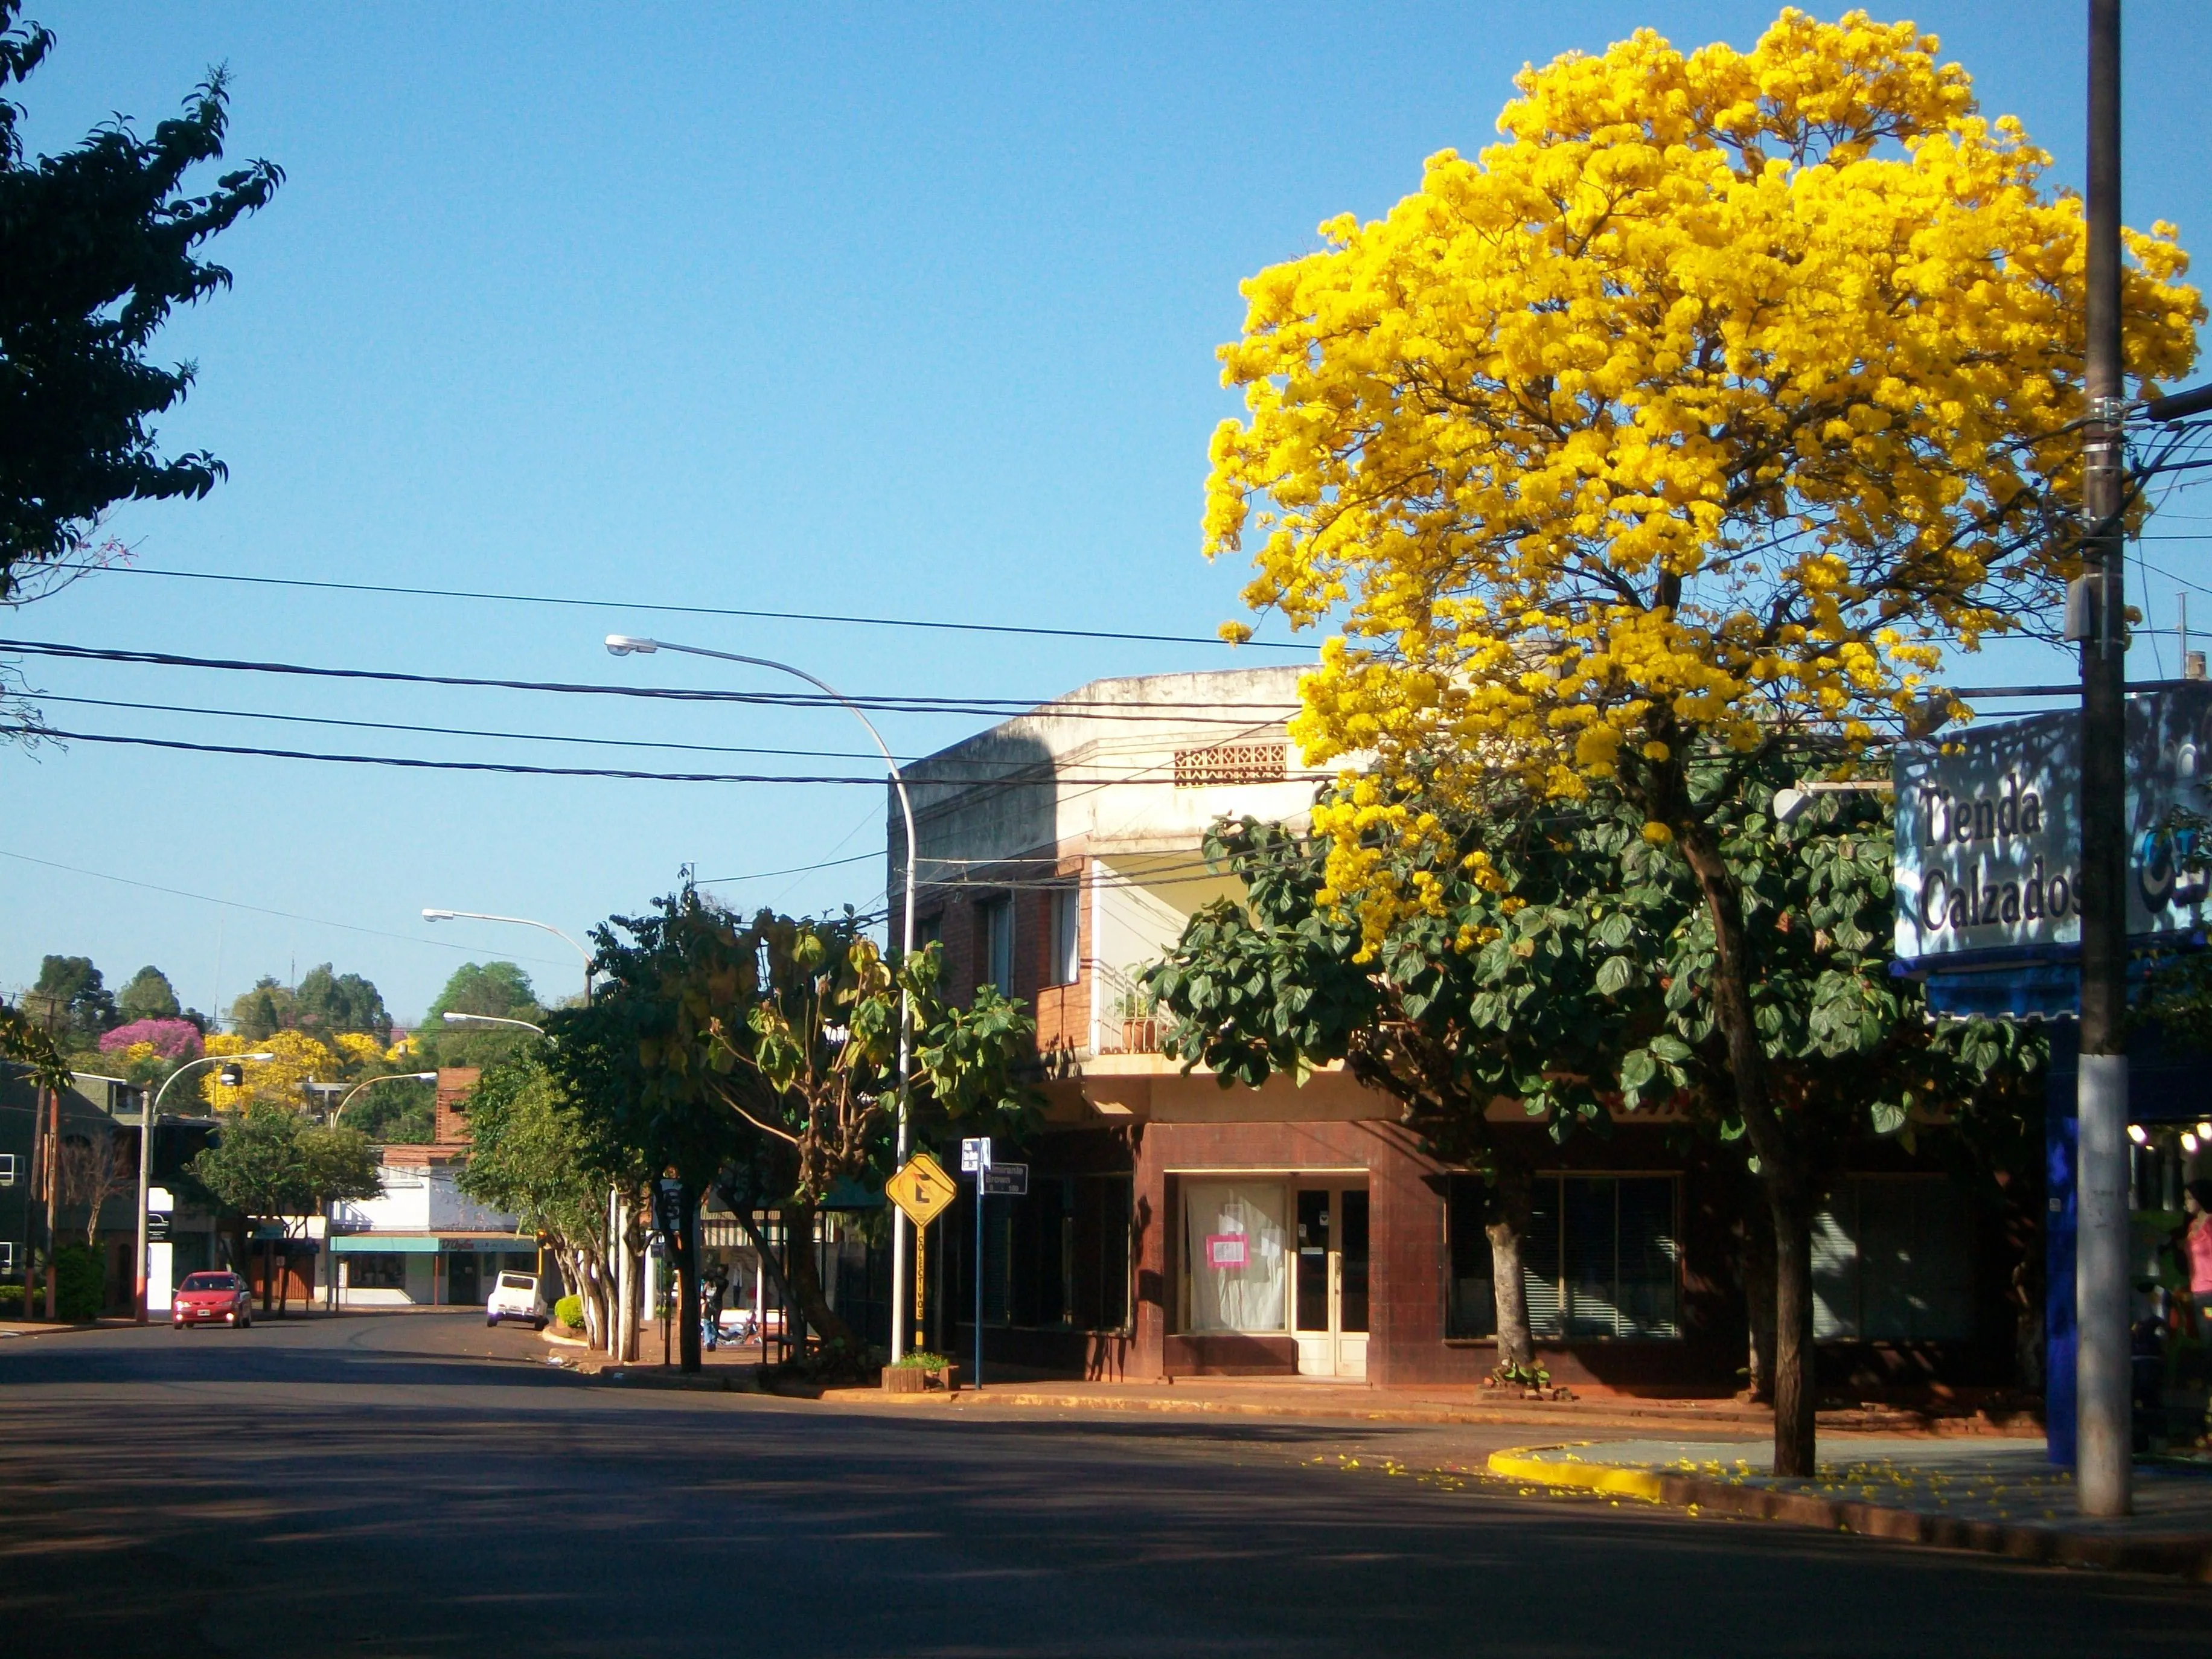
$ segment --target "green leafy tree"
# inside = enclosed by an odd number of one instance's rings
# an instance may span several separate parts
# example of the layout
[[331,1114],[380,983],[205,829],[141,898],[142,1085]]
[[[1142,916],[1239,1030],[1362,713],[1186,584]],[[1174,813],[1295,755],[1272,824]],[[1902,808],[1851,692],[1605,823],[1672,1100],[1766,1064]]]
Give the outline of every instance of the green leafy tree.
[[505,1057],[526,1050],[533,1040],[529,1032],[512,1028],[449,1027],[443,1019],[447,1012],[525,1021],[543,1025],[546,1016],[526,972],[511,962],[495,961],[483,963],[468,963],[455,971],[427,1012],[415,1038],[415,1049],[427,1060],[442,1066],[488,1066]]
[[610,1185],[636,1186],[637,1174],[617,1152],[621,1168],[603,1167],[605,1148],[573,1108],[539,1053],[510,1055],[486,1068],[469,1101],[471,1151],[459,1184],[466,1194],[516,1217],[521,1228],[550,1238],[568,1282],[582,1299],[593,1342],[602,1343],[614,1317],[604,1297],[608,1278],[603,1248]]
[[1426,847],[1413,854],[1437,896],[1434,910],[1400,917],[1379,951],[1364,953],[1360,924],[1328,901],[1326,844],[1251,819],[1215,825],[1205,842],[1208,861],[1244,882],[1244,898],[1217,901],[1197,914],[1146,984],[1173,1019],[1163,1047],[1190,1066],[1209,1066],[1224,1089],[1340,1061],[1359,1082],[1390,1097],[1431,1154],[1486,1176],[1500,1376],[1521,1381],[1536,1370],[1522,1267],[1540,1146],[1493,1121],[1492,1104],[1513,1102],[1556,1142],[1580,1129],[1605,1133],[1625,1056],[1652,1048],[1686,1060],[1690,1050],[1668,1030],[1652,964],[1685,912],[1681,886],[1653,867],[1638,818],[1620,811],[1580,811],[1534,818],[1520,802],[1465,823],[1449,857]]
[[24,1067],[37,1086],[64,1091],[71,1085],[67,1064],[50,1034],[24,1011],[0,999],[0,1063]]
[[[643,918],[619,918],[594,933],[604,987],[591,1006],[554,1012],[550,1062],[584,1113],[616,1142],[637,1149],[649,1170],[672,1170],[694,1195],[728,1166],[745,1170],[753,1195],[780,1208],[793,1237],[810,1238],[817,1207],[838,1179],[878,1180],[890,1171],[901,993],[910,1000],[915,1034],[915,1120],[1018,1121],[1038,1104],[1015,1070],[1034,1042],[1034,1024],[1021,1006],[986,988],[964,1009],[939,997],[939,960],[933,949],[896,965],[887,961],[854,916],[799,921],[763,911],[748,921],[684,890]],[[824,1342],[856,1354],[857,1337],[827,1304],[810,1250],[792,1254],[790,1294]],[[751,1203],[733,1206],[750,1229]]]
[[[186,1165],[186,1172],[218,1209],[234,1217],[288,1221],[316,1212],[325,1204],[378,1196],[383,1190],[378,1156],[365,1135],[350,1126],[327,1127],[307,1122],[300,1113],[285,1106],[257,1103],[224,1124],[217,1139]],[[264,1279],[264,1308],[269,1310],[269,1287],[276,1281],[273,1239],[264,1243],[270,1268]]]
[[[1327,843],[1252,823],[1216,827],[1208,855],[1245,880],[1243,902],[1218,901],[1194,918],[1148,983],[1172,1016],[1170,1053],[1215,1068],[1225,1086],[1340,1060],[1363,1082],[1401,1101],[1405,1120],[1439,1156],[1480,1166],[1492,1178],[1492,1243],[1503,1364],[1527,1363],[1526,1307],[1517,1275],[1526,1222],[1527,1138],[1499,1135],[1489,1108],[1516,1100],[1557,1140],[1578,1129],[1604,1133],[1614,1108],[1680,1107],[1777,1192],[1736,1112],[1729,1054],[1707,993],[1716,966],[1711,916],[1680,862],[1642,836],[1640,808],[1595,790],[1584,802],[1538,804],[1507,791],[1453,818],[1446,838],[1395,854],[1436,885],[1434,913],[1400,915],[1372,952],[1357,920],[1329,901]],[[1762,943],[1751,993],[1793,1177],[1752,1218],[1746,1300],[1753,1336],[1753,1386],[1794,1376],[1811,1405],[1810,1224],[1845,1151],[1856,1139],[1892,1135],[1914,1141],[1931,1124],[1966,1125],[1967,1146],[2017,1158],[2019,1139],[1990,1126],[2015,1118],[2044,1055],[2039,1036],[1979,1020],[1932,1024],[1918,986],[1889,974],[1892,842],[1886,808],[1869,794],[1825,794],[1792,825],[1778,823],[1771,811],[1774,789],[1802,779],[1803,762],[1771,757],[1735,800],[1710,805],[1719,843]]]
[[[214,69],[176,118],[161,122],[148,139],[117,118],[62,155],[27,158],[19,129],[22,109],[0,94],[0,603],[33,597],[29,572],[53,576],[82,549],[89,528],[112,502],[204,496],[225,473],[222,462],[203,452],[162,458],[150,422],[184,398],[196,374],[190,363],[165,369],[148,359],[151,340],[173,310],[230,285],[230,272],[198,257],[204,244],[269,201],[283,176],[274,163],[258,160],[196,189],[185,181],[195,168],[222,158],[228,118],[227,73]],[[0,0],[0,91],[30,76],[55,43],[47,29],[18,21],[20,0]]]
[[172,1019],[180,1017],[181,1006],[171,982],[159,969],[149,963],[137,971],[116,998],[116,1009],[119,1022],[127,1024],[143,1019]]

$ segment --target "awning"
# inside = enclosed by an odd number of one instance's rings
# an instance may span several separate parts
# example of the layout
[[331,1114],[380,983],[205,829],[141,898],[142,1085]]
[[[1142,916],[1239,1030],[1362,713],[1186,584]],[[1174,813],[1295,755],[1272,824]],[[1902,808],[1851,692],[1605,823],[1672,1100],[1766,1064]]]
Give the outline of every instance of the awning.
[[331,1242],[334,1253],[419,1254],[526,1254],[535,1257],[539,1248],[534,1237],[494,1236],[488,1237],[406,1234],[367,1233],[340,1235]]

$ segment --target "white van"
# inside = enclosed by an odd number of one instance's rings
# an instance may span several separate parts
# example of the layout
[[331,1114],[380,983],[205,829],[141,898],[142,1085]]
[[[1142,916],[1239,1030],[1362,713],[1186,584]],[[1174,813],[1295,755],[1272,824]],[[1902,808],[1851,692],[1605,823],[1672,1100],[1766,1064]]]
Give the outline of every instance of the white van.
[[539,1280],[536,1275],[513,1272],[501,1272],[486,1304],[487,1325],[496,1326],[506,1321],[526,1322],[542,1332],[550,1317],[539,1301]]

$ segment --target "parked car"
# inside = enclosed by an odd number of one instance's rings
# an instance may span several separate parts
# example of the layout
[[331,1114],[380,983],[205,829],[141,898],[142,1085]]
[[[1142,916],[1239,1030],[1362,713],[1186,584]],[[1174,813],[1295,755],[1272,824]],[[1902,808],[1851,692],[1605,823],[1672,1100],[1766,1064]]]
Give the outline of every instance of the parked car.
[[219,1322],[239,1328],[252,1327],[252,1289],[241,1277],[229,1271],[203,1271],[187,1274],[173,1294],[172,1308],[173,1328],[181,1329],[188,1326]]
[[487,1325],[496,1326],[507,1321],[526,1322],[542,1332],[550,1316],[539,1300],[539,1280],[536,1275],[504,1271],[500,1273],[487,1303]]

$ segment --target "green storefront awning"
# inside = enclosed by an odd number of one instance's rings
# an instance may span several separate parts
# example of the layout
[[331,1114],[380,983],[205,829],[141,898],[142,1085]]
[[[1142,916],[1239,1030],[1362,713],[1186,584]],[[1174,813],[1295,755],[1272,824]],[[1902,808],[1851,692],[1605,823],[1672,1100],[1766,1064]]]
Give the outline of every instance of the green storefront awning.
[[455,1238],[423,1235],[393,1235],[357,1234],[339,1236],[331,1243],[334,1253],[390,1254],[526,1254],[535,1256],[538,1249],[535,1237]]

